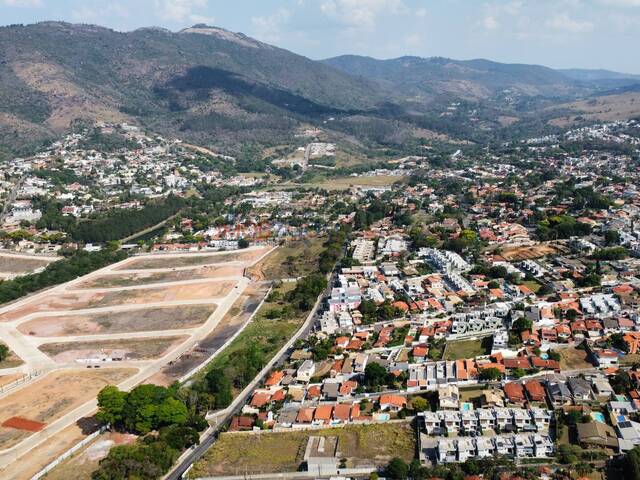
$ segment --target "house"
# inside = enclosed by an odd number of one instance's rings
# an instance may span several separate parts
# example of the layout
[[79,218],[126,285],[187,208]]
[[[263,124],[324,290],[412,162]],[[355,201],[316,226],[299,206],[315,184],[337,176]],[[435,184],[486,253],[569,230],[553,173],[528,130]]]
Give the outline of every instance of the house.
[[600,447],[604,447],[617,449],[618,445],[618,438],[614,429],[603,422],[593,422],[576,424],[577,436],[578,442],[583,448]]
[[529,380],[524,383],[524,387],[527,395],[530,401],[535,402],[544,402],[545,398],[545,392],[544,388],[541,383],[536,380]]
[[407,403],[406,397],[390,394],[384,394],[380,396],[379,400],[380,410],[389,410],[393,412],[397,412],[401,410],[406,407]]
[[610,398],[614,393],[613,389],[611,385],[607,379],[603,377],[595,377],[591,379],[591,385],[593,390],[599,399],[606,399]]
[[311,424],[313,421],[315,409],[313,408],[301,408],[298,412],[296,419],[296,423],[309,424]]
[[551,413],[549,410],[541,408],[533,408],[530,410],[530,414],[536,427],[537,431],[548,430],[550,426],[551,420]]
[[447,384],[438,388],[438,400],[440,409],[452,409],[457,410],[459,407],[459,390],[457,385],[453,384]]
[[551,381],[553,382],[548,382],[546,386],[547,394],[552,404],[557,408],[562,406],[571,404],[572,399],[572,395],[569,389],[565,383],[560,381]]
[[331,420],[333,412],[333,405],[320,405],[315,409],[314,416],[314,424],[318,425],[329,424]]
[[521,384],[513,382],[509,382],[504,384],[504,391],[506,396],[510,403],[519,404],[524,403],[525,399],[525,395],[524,390]]
[[348,404],[337,404],[333,409],[333,418],[334,420],[342,423],[346,423],[350,420],[351,410],[352,405]]
[[586,380],[582,378],[578,377],[570,377],[567,382],[569,388],[572,393],[573,397],[575,403],[587,402],[592,400],[592,395],[590,383]]
[[296,376],[297,380],[304,382],[309,382],[313,376],[315,372],[315,365],[313,360],[305,360],[299,368],[298,368]]
[[534,448],[534,456],[538,458],[543,458],[552,457],[555,451],[554,444],[550,437],[546,435],[533,435],[531,438],[533,442]]
[[518,458],[533,457],[534,455],[534,445],[532,440],[529,435],[515,435],[514,437],[515,453]]
[[599,368],[609,368],[618,366],[618,354],[614,351],[604,349],[606,350],[598,350],[592,351],[596,363]]
[[476,449],[476,456],[480,458],[485,458],[494,456],[495,450],[494,443],[491,438],[482,437],[478,437],[475,439]]
[[439,434],[441,430],[441,419],[437,412],[427,411],[419,413],[419,415],[422,419],[424,428],[427,434]]

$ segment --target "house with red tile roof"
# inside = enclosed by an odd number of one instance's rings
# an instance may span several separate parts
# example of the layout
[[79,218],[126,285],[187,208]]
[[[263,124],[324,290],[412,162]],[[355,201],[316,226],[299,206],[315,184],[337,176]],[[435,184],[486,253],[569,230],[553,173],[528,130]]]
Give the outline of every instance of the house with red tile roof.
[[380,410],[389,410],[395,412],[399,411],[406,407],[407,403],[406,397],[398,395],[388,394],[384,394],[380,396],[379,400]]
[[298,423],[312,423],[314,416],[315,409],[313,408],[301,408],[298,412],[296,419],[297,424]]
[[314,416],[314,423],[325,424],[329,424],[331,420],[333,412],[333,405],[320,405],[315,409]]
[[536,380],[529,380],[524,383],[524,387],[527,395],[530,401],[537,402],[543,402],[545,399],[545,390],[541,383]]
[[265,386],[268,387],[278,386],[281,382],[284,377],[284,372],[280,371],[273,371],[265,383]]
[[504,385],[504,391],[506,396],[511,403],[517,404],[521,404],[526,400],[524,390],[521,384],[513,382],[509,382]]

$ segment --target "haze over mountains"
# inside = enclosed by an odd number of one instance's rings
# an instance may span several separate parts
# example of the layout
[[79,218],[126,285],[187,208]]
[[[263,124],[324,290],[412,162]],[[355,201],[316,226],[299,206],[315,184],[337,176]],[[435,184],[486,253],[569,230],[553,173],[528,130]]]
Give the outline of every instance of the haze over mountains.
[[[605,71],[558,70],[532,65],[503,64],[486,60],[461,61],[441,58],[404,57],[387,61],[348,55],[318,62],[239,34],[200,25],[175,33],[160,28],[146,28],[124,33],[96,26],[46,22],[32,25],[0,27],[0,152],[23,155],[82,121],[127,121],[141,123],[155,131],[231,151],[246,142],[275,146],[291,139],[299,127],[331,120],[325,127],[337,136],[356,143],[391,144],[415,137],[443,134],[453,138],[481,140],[505,135],[505,129],[535,125],[547,128],[554,116],[571,115],[571,106],[565,102],[622,89],[634,91],[640,77]],[[456,114],[447,113],[447,104],[463,102]]]

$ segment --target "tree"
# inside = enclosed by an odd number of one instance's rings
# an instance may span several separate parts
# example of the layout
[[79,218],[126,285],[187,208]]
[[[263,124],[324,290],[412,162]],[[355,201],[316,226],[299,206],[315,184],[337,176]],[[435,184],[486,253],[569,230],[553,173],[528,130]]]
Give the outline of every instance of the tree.
[[169,397],[157,407],[157,420],[160,425],[173,425],[171,424],[181,425],[185,424],[188,418],[188,413],[187,408],[184,403],[174,398]]
[[113,426],[119,424],[123,421],[123,412],[126,401],[127,393],[121,391],[115,386],[107,386],[100,391],[97,398],[99,409],[95,417],[101,422],[105,424],[110,424]]
[[524,331],[526,331],[531,330],[532,326],[532,321],[525,318],[525,317],[521,317],[516,320],[512,323],[511,329],[517,333],[520,334]]
[[396,457],[390,461],[385,470],[385,477],[394,480],[402,480],[407,479],[409,471],[409,467],[405,461],[400,458]]
[[502,378],[502,374],[499,369],[498,369],[494,367],[491,368],[483,369],[479,376],[480,380],[489,381],[496,381],[501,379]]
[[421,412],[426,411],[429,407],[429,402],[425,399],[422,397],[416,397],[411,400],[413,410],[416,412]]
[[366,386],[372,387],[376,387],[384,385],[386,381],[387,375],[387,370],[383,366],[378,363],[374,362],[369,362],[365,368],[365,378],[364,382]]
[[209,392],[213,393],[215,397],[215,408],[225,408],[230,405],[233,399],[231,380],[226,376],[222,370],[218,369],[210,370],[205,377]]
[[0,344],[0,362],[4,361],[9,355],[9,348],[4,344]]
[[245,249],[249,247],[249,243],[246,239],[242,238],[238,240],[238,248],[241,249]]

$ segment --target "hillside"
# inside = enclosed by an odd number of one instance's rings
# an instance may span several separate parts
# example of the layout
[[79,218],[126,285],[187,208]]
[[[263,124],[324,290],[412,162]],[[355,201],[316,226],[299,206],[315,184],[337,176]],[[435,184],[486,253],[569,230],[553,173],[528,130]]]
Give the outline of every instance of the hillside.
[[0,28],[0,142],[7,149],[19,149],[28,138],[36,143],[70,127],[75,120],[140,120],[161,132],[182,132],[183,136],[200,141],[217,135],[218,141],[267,140],[289,135],[293,126],[308,116],[326,115],[344,111],[363,111],[373,108],[383,97],[378,87],[301,56],[225,30],[200,26],[174,33],[161,29],[140,29],[126,34],[99,27],[52,22]]
[[325,63],[352,75],[375,80],[386,86],[397,88],[406,95],[420,96],[426,99],[448,94],[471,100],[489,99],[507,88],[518,94],[530,96],[538,95],[556,97],[584,93],[588,89],[577,81],[555,70],[537,65],[505,64],[482,59],[463,61],[437,57],[427,58],[407,57],[385,60],[349,55],[324,60]]

